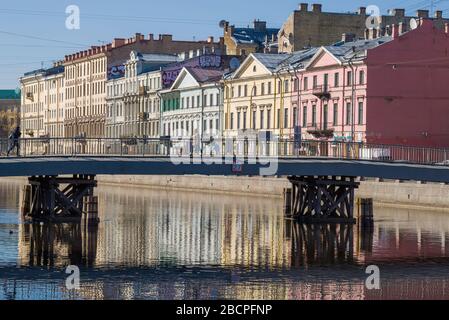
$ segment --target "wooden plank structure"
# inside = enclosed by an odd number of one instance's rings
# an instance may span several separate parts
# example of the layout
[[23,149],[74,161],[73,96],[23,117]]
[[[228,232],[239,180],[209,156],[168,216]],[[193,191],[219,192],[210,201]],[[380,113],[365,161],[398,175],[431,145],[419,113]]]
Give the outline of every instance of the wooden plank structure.
[[37,221],[66,222],[74,221],[75,222],[80,221],[83,213],[83,205],[85,196],[92,196],[94,189],[97,185],[94,175],[73,175],[73,177],[41,176],[28,178],[31,189],[27,194],[28,199],[24,199],[23,214],[26,219]]
[[355,181],[355,177],[303,176],[292,176],[288,178],[292,185],[292,204],[291,217],[300,222],[305,223],[332,223],[353,224],[357,223],[354,215],[355,189],[359,187],[359,183]]

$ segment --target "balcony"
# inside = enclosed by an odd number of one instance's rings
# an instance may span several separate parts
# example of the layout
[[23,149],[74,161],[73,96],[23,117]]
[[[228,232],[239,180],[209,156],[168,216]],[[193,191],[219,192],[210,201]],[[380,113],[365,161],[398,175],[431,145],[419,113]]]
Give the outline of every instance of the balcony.
[[312,135],[317,139],[328,139],[333,138],[335,130],[333,126],[333,123],[318,123],[312,124],[314,123],[309,123],[307,126],[307,132]]
[[329,86],[327,85],[318,85],[313,88],[313,95],[314,95],[320,99],[327,99],[327,100],[331,98],[331,95],[329,91]]

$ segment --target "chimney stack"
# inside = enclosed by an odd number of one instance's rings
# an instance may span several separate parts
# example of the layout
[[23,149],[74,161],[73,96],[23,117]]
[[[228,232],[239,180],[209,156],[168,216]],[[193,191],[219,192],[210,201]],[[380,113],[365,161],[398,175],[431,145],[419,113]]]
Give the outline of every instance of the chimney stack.
[[322,5],[320,4],[312,4],[312,11],[315,13],[321,13],[322,11]]
[[366,15],[366,7],[360,7],[359,10],[359,15]]
[[398,25],[398,34],[401,35],[407,31],[406,28],[406,24],[405,24],[402,22],[401,21]]
[[399,37],[399,26],[395,24],[393,24],[392,27],[392,38],[395,39]]
[[405,9],[400,9],[396,8],[398,9],[394,9],[394,16],[398,18],[402,18],[405,17]]
[[417,17],[422,18],[429,18],[429,10],[418,10],[417,13]]
[[352,33],[343,33],[342,36],[342,41],[346,43],[349,42],[353,42],[355,39],[356,35]]
[[254,28],[256,32],[266,32],[267,26],[267,25],[266,21],[255,20],[254,23]]
[[301,3],[300,6],[300,11],[304,12],[308,12],[308,3]]

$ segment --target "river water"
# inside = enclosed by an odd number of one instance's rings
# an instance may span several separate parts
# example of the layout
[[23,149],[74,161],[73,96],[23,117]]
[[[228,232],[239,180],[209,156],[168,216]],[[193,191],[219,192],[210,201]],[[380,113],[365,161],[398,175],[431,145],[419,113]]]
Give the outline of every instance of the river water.
[[[282,211],[282,200],[278,198],[219,195],[114,186],[99,186],[98,191],[101,222],[97,228],[81,225],[34,225],[21,223],[20,213],[21,183],[0,182],[0,299],[261,299],[449,299],[449,213],[391,208],[375,208],[375,227],[371,230],[360,230],[360,227],[300,226],[285,220]],[[66,268],[69,264],[80,267],[80,290],[69,290],[66,286]],[[366,287],[366,268],[371,265],[378,266],[380,271],[380,290],[371,290]]]

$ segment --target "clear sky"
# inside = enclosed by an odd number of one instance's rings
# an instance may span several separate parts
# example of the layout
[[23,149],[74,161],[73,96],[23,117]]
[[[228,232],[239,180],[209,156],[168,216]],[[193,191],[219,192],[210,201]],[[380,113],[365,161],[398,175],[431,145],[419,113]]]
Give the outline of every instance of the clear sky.
[[[219,21],[225,19],[239,26],[247,26],[256,18],[267,21],[269,26],[280,27],[293,10],[298,6],[299,2],[309,2],[298,0],[197,0],[192,1],[180,0],[41,0],[24,0],[6,1],[2,0],[0,6],[0,88],[17,88],[18,79],[23,72],[50,66],[54,60],[62,59],[65,55],[93,45],[110,42],[114,37],[131,37],[134,33],[139,32],[146,35],[150,33],[157,35],[161,33],[173,34],[174,38],[179,40],[204,39],[211,35],[217,37],[223,34],[218,25]],[[383,13],[392,8],[404,8],[412,15],[418,8],[430,9],[431,0],[310,0],[310,4],[314,2],[323,3],[323,11],[342,12],[355,12],[359,6],[377,5]],[[68,30],[65,26],[66,15],[65,10],[68,5],[77,5],[81,12],[81,24],[79,30]],[[449,0],[434,0],[438,9],[449,10]]]

